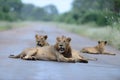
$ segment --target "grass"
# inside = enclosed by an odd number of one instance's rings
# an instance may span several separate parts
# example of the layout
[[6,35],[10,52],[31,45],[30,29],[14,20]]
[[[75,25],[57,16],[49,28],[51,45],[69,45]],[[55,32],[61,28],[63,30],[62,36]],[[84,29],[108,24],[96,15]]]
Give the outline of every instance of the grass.
[[0,31],[9,30],[14,28],[18,28],[22,27],[29,26],[29,24],[32,23],[28,21],[22,22],[17,21],[19,22],[10,22],[4,21],[0,21]]
[[40,25],[38,24],[49,25],[53,25],[53,22],[49,22],[35,21],[22,21],[10,22],[4,21],[0,21],[0,31],[10,30],[11,29],[23,27],[36,25],[36,24]]
[[12,29],[12,26],[7,22],[2,22],[4,21],[0,22],[0,31],[11,29]]
[[0,24],[0,31],[7,30],[11,29],[16,28],[27,26],[31,26],[35,24],[36,26],[36,24],[40,25],[38,24],[48,25],[52,25],[65,30],[70,32],[75,33],[82,36],[88,37],[97,41],[101,40],[105,40],[108,41],[108,44],[111,45],[120,50],[120,40],[119,42],[120,38],[120,24],[117,24],[113,26],[115,27],[105,26],[99,27],[97,26],[93,23],[91,23],[83,25],[67,24],[63,23],[51,22],[38,22],[40,21],[35,22],[31,21],[33,22],[29,21],[21,22],[7,22],[1,21]]

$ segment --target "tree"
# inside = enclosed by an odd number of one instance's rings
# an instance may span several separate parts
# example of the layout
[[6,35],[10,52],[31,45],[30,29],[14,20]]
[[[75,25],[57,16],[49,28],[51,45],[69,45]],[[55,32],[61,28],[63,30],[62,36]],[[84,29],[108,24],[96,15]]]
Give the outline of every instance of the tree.
[[73,5],[73,9],[76,10],[76,9],[79,10],[107,10],[105,9],[111,10],[113,7],[113,1],[115,0],[74,0]]
[[113,9],[114,12],[120,13],[120,0],[113,0],[114,7],[113,5],[114,8]]
[[[20,14],[22,6],[22,4],[21,0],[0,0],[0,14],[1,12],[0,16],[4,16],[0,19],[7,20],[14,20],[21,17],[18,15]],[[13,14],[14,14],[14,15],[13,16]]]
[[43,8],[46,13],[46,20],[49,21],[53,20],[57,17],[55,16],[58,16],[58,11],[56,7],[57,6],[52,5],[48,5],[44,7]]
[[24,20],[32,19],[32,13],[35,7],[34,5],[30,4],[24,4],[21,10],[21,18]]
[[22,6],[22,11],[21,15],[22,19],[27,20],[44,20],[44,18],[46,15],[46,14],[43,8],[37,7],[31,4],[24,4],[23,8]]
[[44,10],[49,14],[54,15],[58,15],[58,11],[56,7],[53,5],[48,5],[44,7]]
[[[118,16],[120,9],[120,0],[74,0],[72,6],[72,10],[69,12],[68,12],[66,16],[64,16],[65,14],[63,15],[64,17],[63,21],[64,20],[68,19],[67,20],[67,22],[71,22],[72,23],[74,22],[78,24],[83,23],[89,22],[92,21],[93,23],[93,20],[96,24],[101,25],[107,25],[112,23],[116,21],[118,21],[118,17],[120,16]],[[67,17],[68,17],[70,18],[66,18]],[[73,22],[70,21],[72,20]],[[68,15],[70,16],[67,16]]]

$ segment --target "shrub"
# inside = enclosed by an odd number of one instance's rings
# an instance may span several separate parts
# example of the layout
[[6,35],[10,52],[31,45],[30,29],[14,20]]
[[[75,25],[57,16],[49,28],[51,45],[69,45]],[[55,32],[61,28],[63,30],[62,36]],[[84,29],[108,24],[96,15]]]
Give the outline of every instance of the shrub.
[[107,25],[111,25],[115,22],[119,20],[116,19],[118,19],[118,15],[112,12],[100,11],[88,11],[90,12],[85,12],[87,13],[83,14],[81,21],[81,23],[84,23],[82,24],[89,22],[93,22],[94,21],[97,25],[102,26]]
[[82,18],[81,23],[84,23],[82,24],[89,22],[93,22],[93,21],[97,23],[95,24],[102,25],[106,25],[106,18],[104,17],[105,16],[100,13],[96,11],[88,11],[90,12],[85,12],[87,13],[83,14]]

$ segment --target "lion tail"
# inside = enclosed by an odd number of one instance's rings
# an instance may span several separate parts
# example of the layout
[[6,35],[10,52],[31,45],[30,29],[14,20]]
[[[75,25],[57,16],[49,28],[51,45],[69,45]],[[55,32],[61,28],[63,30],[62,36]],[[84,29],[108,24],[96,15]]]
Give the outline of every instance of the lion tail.
[[20,54],[18,55],[14,56],[16,55],[9,55],[9,58],[20,58]]

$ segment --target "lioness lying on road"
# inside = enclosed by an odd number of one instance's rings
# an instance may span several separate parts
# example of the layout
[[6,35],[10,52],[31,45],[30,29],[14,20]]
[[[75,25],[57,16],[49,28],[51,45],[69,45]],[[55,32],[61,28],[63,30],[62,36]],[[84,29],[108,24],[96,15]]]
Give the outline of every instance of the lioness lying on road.
[[16,56],[12,55],[8,56],[11,58],[21,58],[27,60],[35,59],[40,60],[50,60],[55,61],[70,62],[80,62],[87,63],[89,62],[78,54],[80,53],[77,53],[77,52],[73,50],[73,53],[70,46],[71,37],[70,39],[68,36],[68,38],[64,36],[60,37],[57,37],[56,40],[56,44],[52,46],[38,47],[34,48],[30,48],[26,49],[20,53],[20,54]]
[[36,40],[36,46],[42,47],[45,46],[49,46],[49,43],[46,41],[48,37],[47,35],[40,35],[36,34],[35,36]]
[[87,47],[82,49],[81,52],[85,53],[96,54],[102,54],[115,55],[114,53],[107,52],[105,51],[105,47],[107,43],[107,41],[98,41],[98,45],[94,47]]

